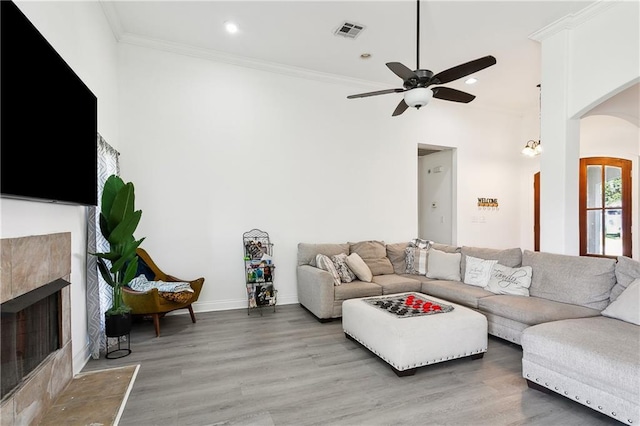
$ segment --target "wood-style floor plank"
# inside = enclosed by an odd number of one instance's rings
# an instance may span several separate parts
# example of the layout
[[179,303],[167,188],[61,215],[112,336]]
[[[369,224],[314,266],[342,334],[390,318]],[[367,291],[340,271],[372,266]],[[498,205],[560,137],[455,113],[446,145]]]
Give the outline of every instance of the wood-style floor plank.
[[197,324],[192,324],[188,315],[172,315],[161,319],[161,336],[156,338],[151,320],[135,323],[131,336],[132,355],[116,360],[90,360],[83,371],[88,371],[124,365],[140,364],[140,369],[120,422],[120,426],[173,425],[260,425],[269,426],[292,425],[493,425],[609,425],[621,423],[558,395],[550,395],[530,389],[521,375],[522,350],[519,346],[490,336],[488,350],[482,359],[465,358],[419,368],[413,376],[398,377],[387,364],[357,343],[345,338],[340,320],[321,324],[299,305],[277,306],[277,313],[267,308],[261,317],[257,310],[248,315],[246,309],[219,312],[197,313]]

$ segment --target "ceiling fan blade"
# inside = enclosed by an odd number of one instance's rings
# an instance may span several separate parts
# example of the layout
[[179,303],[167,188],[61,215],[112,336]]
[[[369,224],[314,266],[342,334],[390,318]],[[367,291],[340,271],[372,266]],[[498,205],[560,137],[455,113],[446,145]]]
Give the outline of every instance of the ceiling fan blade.
[[366,97],[385,94],[393,93],[397,93],[405,91],[406,90],[401,88],[397,88],[395,89],[387,89],[378,91],[363,93],[351,95],[347,96],[347,99],[350,99]]
[[470,94],[465,92],[450,88],[446,87],[436,87],[432,89],[434,98],[451,101],[463,103],[468,103],[475,99],[475,95]]
[[411,79],[411,78],[418,79],[418,76],[410,69],[401,63],[397,62],[390,62],[386,63],[387,67],[404,81]]
[[448,69],[433,76],[432,80],[433,84],[444,84],[458,79],[493,65],[496,64],[496,60],[493,56],[489,55]]
[[397,116],[403,113],[408,107],[408,106],[404,100],[403,98],[397,106],[392,115],[393,116]]

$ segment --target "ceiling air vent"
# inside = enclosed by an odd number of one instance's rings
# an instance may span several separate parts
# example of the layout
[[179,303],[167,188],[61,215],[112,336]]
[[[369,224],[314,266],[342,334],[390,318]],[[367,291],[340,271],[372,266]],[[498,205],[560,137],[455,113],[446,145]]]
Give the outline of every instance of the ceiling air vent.
[[364,28],[364,26],[358,24],[347,22],[346,21],[340,25],[334,32],[335,35],[353,39],[355,39]]

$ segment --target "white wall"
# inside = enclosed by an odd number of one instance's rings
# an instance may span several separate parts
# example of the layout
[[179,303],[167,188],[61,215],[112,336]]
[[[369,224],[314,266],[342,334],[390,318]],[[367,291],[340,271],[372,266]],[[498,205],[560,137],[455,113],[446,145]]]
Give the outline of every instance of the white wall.
[[[116,43],[99,4],[95,2],[41,2],[21,1],[16,3],[25,14],[98,98],[98,130],[112,145],[117,146],[117,122]],[[2,239],[61,232],[71,232],[72,255],[71,274],[72,333],[74,374],[79,372],[89,358],[86,317],[86,276],[85,272],[86,252],[86,207],[81,207],[2,198],[0,202],[0,231]],[[39,129],[45,136],[47,129]],[[62,141],[51,141],[58,144]]]
[[[534,37],[542,42],[542,139],[546,148],[540,159],[541,177],[541,250],[570,254],[579,254],[578,203],[578,159],[580,155],[580,117],[595,106],[640,81],[640,2],[617,2],[597,2],[590,11],[584,12],[567,22],[561,22]],[[599,13],[589,13],[595,10]]]
[[417,236],[417,145],[421,143],[458,147],[462,197],[457,202],[466,206],[458,214],[470,222],[477,196],[503,197],[504,209],[481,226],[465,226],[457,240],[487,246],[519,246],[519,223],[517,170],[510,161],[518,156],[519,134],[520,117],[437,100],[420,111],[411,109],[400,117],[390,117],[399,99],[393,95],[347,101],[346,96],[361,90],[350,85],[291,77],[125,44],[121,45],[121,162],[123,179],[135,182],[137,206],[144,211],[137,237],[146,236],[144,245],[164,270],[187,279],[203,275],[207,280],[196,311],[246,307],[242,254],[242,233],[256,227],[269,232],[275,244],[276,281],[280,303],[297,303],[295,272],[297,243],[302,242],[339,242],[378,239],[390,242],[406,241]]

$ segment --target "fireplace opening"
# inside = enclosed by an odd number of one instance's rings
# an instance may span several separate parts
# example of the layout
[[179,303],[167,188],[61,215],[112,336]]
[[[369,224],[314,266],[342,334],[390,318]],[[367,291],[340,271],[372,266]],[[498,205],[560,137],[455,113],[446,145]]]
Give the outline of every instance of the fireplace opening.
[[61,348],[61,289],[70,283],[62,279],[58,279],[44,286],[4,303],[0,307],[0,360],[1,394],[2,399],[14,389],[53,352]]

